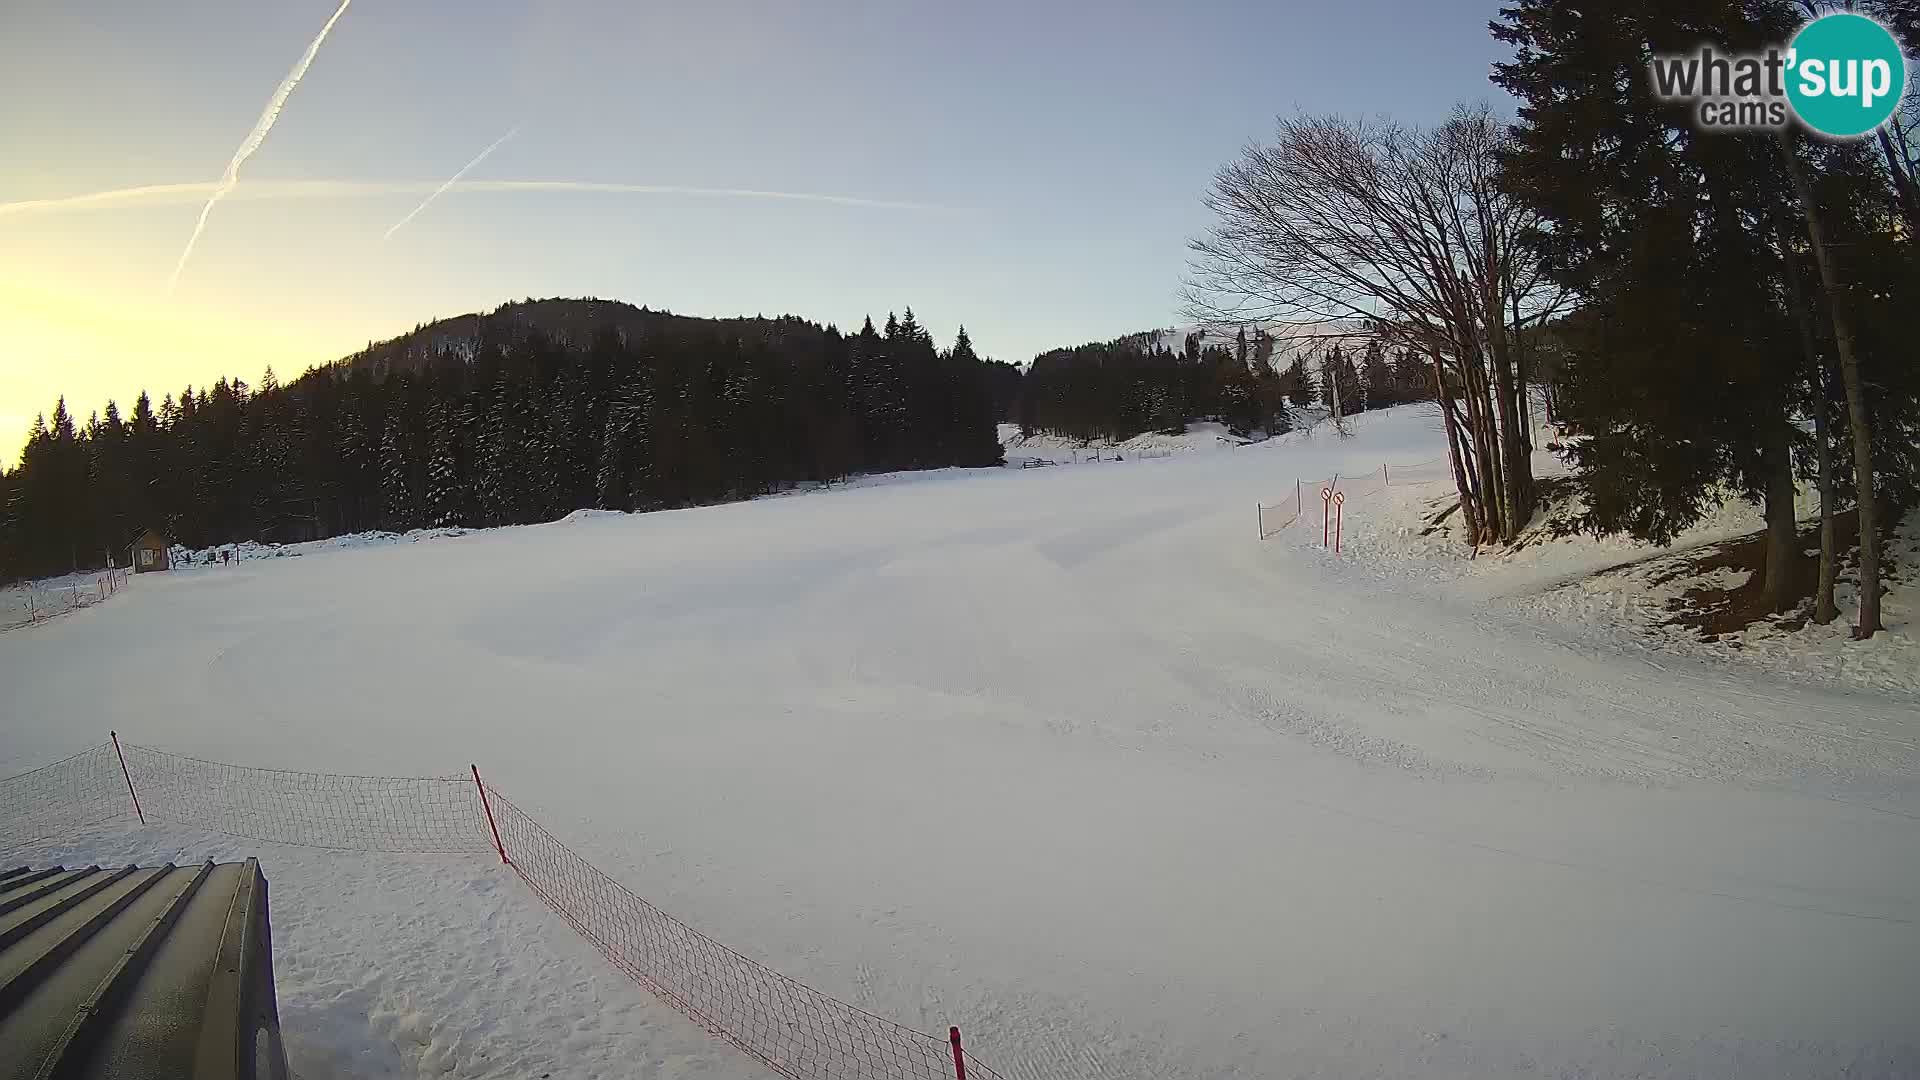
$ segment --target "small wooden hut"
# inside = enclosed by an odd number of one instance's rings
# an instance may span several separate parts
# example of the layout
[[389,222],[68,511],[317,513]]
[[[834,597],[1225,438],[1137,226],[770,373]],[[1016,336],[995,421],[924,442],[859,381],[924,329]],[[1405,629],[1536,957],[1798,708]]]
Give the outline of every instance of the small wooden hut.
[[132,563],[135,573],[169,570],[168,542],[156,531],[148,528],[135,543],[132,550]]

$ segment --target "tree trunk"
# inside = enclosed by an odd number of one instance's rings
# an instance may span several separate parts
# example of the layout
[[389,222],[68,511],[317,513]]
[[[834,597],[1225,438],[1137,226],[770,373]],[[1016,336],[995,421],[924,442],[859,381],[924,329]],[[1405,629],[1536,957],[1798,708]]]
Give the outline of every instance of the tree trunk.
[[1479,527],[1472,542],[1477,546],[1492,542],[1496,538],[1498,513],[1497,492],[1488,466],[1491,459],[1484,438],[1484,422],[1479,409],[1479,395],[1468,372],[1471,364],[1461,363],[1462,373],[1460,403],[1462,411],[1460,436],[1475,498]]
[[1486,529],[1488,542],[1512,540],[1514,531],[1512,507],[1502,468],[1502,458],[1497,422],[1493,417],[1492,394],[1480,362],[1483,358],[1476,355],[1468,366],[1474,369],[1472,403],[1474,407],[1470,414],[1475,452],[1484,497],[1483,504],[1487,511]]
[[1843,300],[1844,287],[1825,240],[1825,231],[1810,183],[1788,133],[1782,131],[1777,140],[1797,198],[1801,202],[1810,244],[1826,295],[1833,323],[1835,350],[1847,402],[1856,477],[1860,553],[1859,574],[1859,611],[1853,637],[1865,640],[1883,628],[1880,616],[1880,577],[1877,503],[1874,481],[1870,414],[1864,398],[1854,346],[1853,320]]
[[[1501,452],[1501,464],[1505,480],[1504,489],[1506,518],[1502,538],[1511,542],[1532,516],[1530,463],[1523,435],[1527,423],[1524,410],[1515,410],[1521,402],[1513,376],[1509,346],[1504,326],[1497,322],[1488,327],[1493,388],[1497,403],[1498,442]],[[1492,313],[1497,321],[1503,313],[1497,303]]]
[[1818,625],[1829,625],[1838,615],[1834,593],[1838,567],[1834,515],[1834,466],[1829,432],[1825,381],[1815,369],[1813,417],[1817,447],[1818,482],[1820,494],[1820,547],[1814,620]]
[[1535,498],[1533,479],[1531,472],[1531,456],[1535,449],[1535,427],[1528,390],[1532,375],[1529,354],[1521,328],[1520,296],[1516,293],[1511,296],[1513,337],[1511,345],[1518,396],[1518,406],[1526,422],[1522,434],[1522,443],[1528,465],[1527,478],[1527,498],[1529,513]]
[[1909,238],[1920,237],[1920,189],[1916,188],[1915,180],[1896,151],[1884,125],[1876,134],[1898,194],[1901,208],[1906,221]]
[[1783,410],[1778,423],[1771,425],[1761,452],[1765,477],[1764,506],[1766,522],[1766,536],[1763,593],[1768,610],[1775,613],[1786,612],[1796,605],[1802,593],[1804,558],[1798,543],[1795,504],[1796,487],[1791,465],[1790,432]]
[[1467,449],[1479,508],[1480,528],[1474,539],[1475,545],[1495,543],[1504,534],[1502,490],[1498,475],[1498,450],[1492,439],[1491,402],[1485,390],[1476,322],[1469,316],[1464,301],[1457,296],[1452,300],[1455,314],[1453,327],[1455,351],[1459,361],[1460,401],[1464,409],[1464,431],[1460,434]]
[[1790,232],[1786,211],[1781,207],[1778,229],[1789,303],[1794,316],[1801,341],[1811,393],[1809,409],[1814,428],[1819,496],[1819,554],[1813,621],[1819,625],[1829,625],[1838,616],[1834,595],[1838,567],[1835,546],[1833,462],[1828,424],[1827,379],[1817,347],[1810,309],[1799,271],[1786,240]]
[[1463,458],[1459,426],[1456,420],[1451,395],[1446,386],[1440,353],[1437,349],[1430,349],[1435,389],[1435,398],[1440,404],[1446,433],[1448,454],[1459,498],[1463,520],[1470,543],[1477,547],[1480,542],[1481,527],[1480,516],[1468,469],[1468,464]]

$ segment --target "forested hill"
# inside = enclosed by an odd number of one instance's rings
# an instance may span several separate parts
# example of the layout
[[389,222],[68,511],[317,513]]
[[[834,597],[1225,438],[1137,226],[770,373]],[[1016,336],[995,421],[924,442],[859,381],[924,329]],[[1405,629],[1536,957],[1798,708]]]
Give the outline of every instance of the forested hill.
[[193,547],[250,539],[296,540],[378,528],[531,523],[588,507],[644,510],[745,498],[799,483],[874,471],[996,464],[1001,458],[995,427],[1019,382],[1016,368],[981,360],[963,330],[950,348],[938,348],[910,311],[850,334],[794,317],[699,319],[599,300],[544,300],[438,321],[280,385],[270,371],[257,387],[236,379],[135,400],[125,413],[112,401],[83,422],[63,399],[33,430],[18,468],[0,475],[0,578],[100,567],[148,526]]
[[490,312],[465,314],[436,320],[389,340],[369,344],[367,348],[340,361],[338,366],[349,371],[366,370],[383,379],[391,371],[418,372],[435,362],[470,359],[485,345],[505,346],[537,337],[562,347],[590,347],[597,335],[610,332],[630,341],[696,336],[729,335],[764,342],[779,335],[808,334],[824,336],[826,327],[791,316],[714,318],[688,316],[597,298],[530,299],[507,303]]

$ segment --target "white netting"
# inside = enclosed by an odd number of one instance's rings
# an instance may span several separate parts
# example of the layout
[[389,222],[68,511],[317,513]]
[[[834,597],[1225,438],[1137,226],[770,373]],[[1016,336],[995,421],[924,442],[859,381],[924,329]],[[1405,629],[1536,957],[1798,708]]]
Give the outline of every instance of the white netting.
[[1441,482],[1452,482],[1452,472],[1450,464],[1445,457],[1408,465],[1388,465],[1386,475],[1389,486],[1408,486]]
[[1329,514],[1330,496],[1337,491],[1346,503],[1376,495],[1395,487],[1451,481],[1451,469],[1447,458],[1437,458],[1430,461],[1401,465],[1388,463],[1367,472],[1350,475],[1338,475],[1315,481],[1297,480],[1295,489],[1274,502],[1257,504],[1259,540],[1264,541],[1304,520],[1310,524],[1319,523],[1324,533]]

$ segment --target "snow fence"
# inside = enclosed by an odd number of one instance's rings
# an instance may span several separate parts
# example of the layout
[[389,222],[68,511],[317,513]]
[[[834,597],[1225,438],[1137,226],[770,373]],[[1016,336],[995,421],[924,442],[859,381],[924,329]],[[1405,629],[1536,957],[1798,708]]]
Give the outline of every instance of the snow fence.
[[532,891],[627,976],[774,1071],[797,1080],[938,1080],[944,1078],[1000,1080],[998,1073],[963,1050],[957,1028],[940,1037],[909,1028],[852,1006],[758,963],[668,915],[591,865],[479,776],[477,769],[452,777],[376,777],[255,768],[188,757],[119,741],[114,740],[0,782],[0,855],[120,819],[196,827],[249,839],[343,850],[396,853],[461,853],[502,859]]
[[1336,491],[1348,499],[1377,494],[1391,487],[1432,483],[1452,479],[1451,466],[1445,457],[1424,462],[1402,465],[1384,463],[1380,468],[1358,476],[1342,476],[1338,474],[1323,480],[1308,481],[1296,478],[1296,488],[1275,504],[1257,504],[1259,539],[1264,542],[1297,522],[1312,509],[1323,509]]
[[30,582],[0,590],[0,631],[16,629],[102,602],[125,588],[129,571],[117,568],[92,576],[77,576],[58,580],[65,583]]

